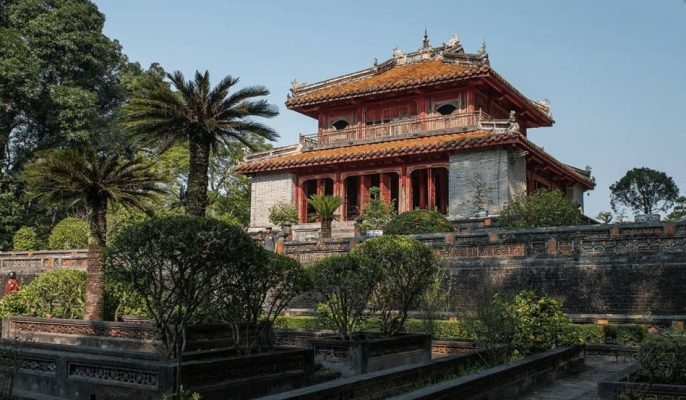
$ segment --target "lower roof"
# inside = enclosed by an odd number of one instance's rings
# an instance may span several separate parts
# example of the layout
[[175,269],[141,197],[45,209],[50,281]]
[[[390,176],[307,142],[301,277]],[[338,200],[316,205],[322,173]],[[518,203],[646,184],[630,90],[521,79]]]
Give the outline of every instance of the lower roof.
[[344,146],[340,147],[306,151],[242,163],[237,166],[236,171],[248,175],[256,175],[281,171],[292,171],[302,168],[341,165],[356,162],[425,154],[448,153],[473,149],[510,145],[523,149],[559,173],[589,189],[593,188],[595,184],[589,177],[582,174],[576,169],[560,162],[518,132],[498,132],[477,130],[473,131],[399,139],[373,143]]

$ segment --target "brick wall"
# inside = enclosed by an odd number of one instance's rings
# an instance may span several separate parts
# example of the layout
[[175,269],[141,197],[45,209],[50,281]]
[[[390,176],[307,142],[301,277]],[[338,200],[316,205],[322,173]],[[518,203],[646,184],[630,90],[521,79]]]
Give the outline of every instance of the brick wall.
[[251,199],[250,222],[250,227],[255,228],[265,227],[271,225],[268,218],[269,214],[269,209],[275,204],[282,201],[294,203],[294,179],[292,174],[286,173],[279,173],[277,174],[259,175],[251,177]]
[[[683,287],[686,280],[686,223],[658,223],[654,224],[627,224],[508,230],[497,229],[445,234],[415,235],[418,239],[433,247],[449,268],[452,276],[451,300],[457,314],[463,314],[473,310],[478,301],[496,292],[507,295],[513,295],[525,289],[551,294],[563,300],[567,313],[587,314],[686,315],[686,292]],[[345,253],[362,238],[286,243],[286,253],[304,264],[309,264],[328,255]],[[302,302],[297,307],[310,307]]]
[[514,152],[499,148],[480,151],[462,152],[450,156],[449,163],[449,215],[451,219],[469,218],[475,210],[473,203],[474,197],[474,185],[470,182],[478,175],[484,182],[486,202],[483,206],[492,214],[497,214],[508,201],[526,193],[526,163],[524,157],[518,155]]

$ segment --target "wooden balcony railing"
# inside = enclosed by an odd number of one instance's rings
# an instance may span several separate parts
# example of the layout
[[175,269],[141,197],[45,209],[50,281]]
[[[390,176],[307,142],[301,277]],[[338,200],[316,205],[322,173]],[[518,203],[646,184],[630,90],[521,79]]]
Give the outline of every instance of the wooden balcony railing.
[[300,135],[300,143],[306,148],[316,148],[351,144],[362,141],[374,141],[378,139],[407,136],[415,134],[427,134],[457,128],[473,127],[477,129],[499,130],[508,128],[510,124],[509,120],[495,120],[490,116],[482,111],[444,116],[435,116],[395,121],[390,123],[375,125],[359,126],[338,130],[333,129],[314,134]]

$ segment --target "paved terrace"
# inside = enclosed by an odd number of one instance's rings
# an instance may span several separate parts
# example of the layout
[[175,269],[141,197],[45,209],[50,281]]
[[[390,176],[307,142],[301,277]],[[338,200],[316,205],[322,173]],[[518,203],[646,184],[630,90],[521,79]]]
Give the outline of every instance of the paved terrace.
[[616,372],[627,367],[635,361],[631,358],[625,357],[603,356],[587,356],[583,370],[576,374],[559,379],[546,386],[540,386],[533,389],[519,400],[597,400],[597,383],[606,379]]

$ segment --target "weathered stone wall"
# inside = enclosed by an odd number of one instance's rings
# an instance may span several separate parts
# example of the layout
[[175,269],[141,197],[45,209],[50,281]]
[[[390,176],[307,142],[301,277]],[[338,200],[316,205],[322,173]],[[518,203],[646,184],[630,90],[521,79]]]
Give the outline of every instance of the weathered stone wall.
[[[41,273],[57,269],[67,269],[86,270],[88,253],[87,249],[81,249],[77,250],[54,250],[40,251],[18,252],[0,252],[0,283],[4,286],[7,279],[7,274],[11,271],[16,272],[20,284],[24,285],[28,283]],[[0,289],[0,297],[3,293]]]
[[[686,315],[686,223],[658,223],[654,224],[629,224],[510,230],[497,229],[448,234],[416,235],[418,239],[430,245],[445,261],[452,275],[451,299],[458,315],[472,311],[480,299],[488,298],[494,292],[509,295],[528,289],[551,294],[563,300],[565,309],[568,313],[666,315]],[[361,239],[340,239],[316,242],[287,242],[285,248],[288,255],[307,264],[332,254],[345,253]]]
[[481,178],[485,189],[484,196],[486,200],[484,206],[491,214],[498,214],[504,205],[509,201],[526,193],[526,163],[524,158],[511,151],[499,148],[479,151],[463,152],[451,155],[449,161],[449,215],[452,220],[471,216],[475,210],[474,203],[474,188],[473,179],[477,176]]
[[257,228],[271,226],[269,219],[269,209],[275,204],[281,202],[294,203],[294,179],[292,174],[286,173],[280,173],[276,174],[259,175],[251,177],[251,194],[250,227]]

